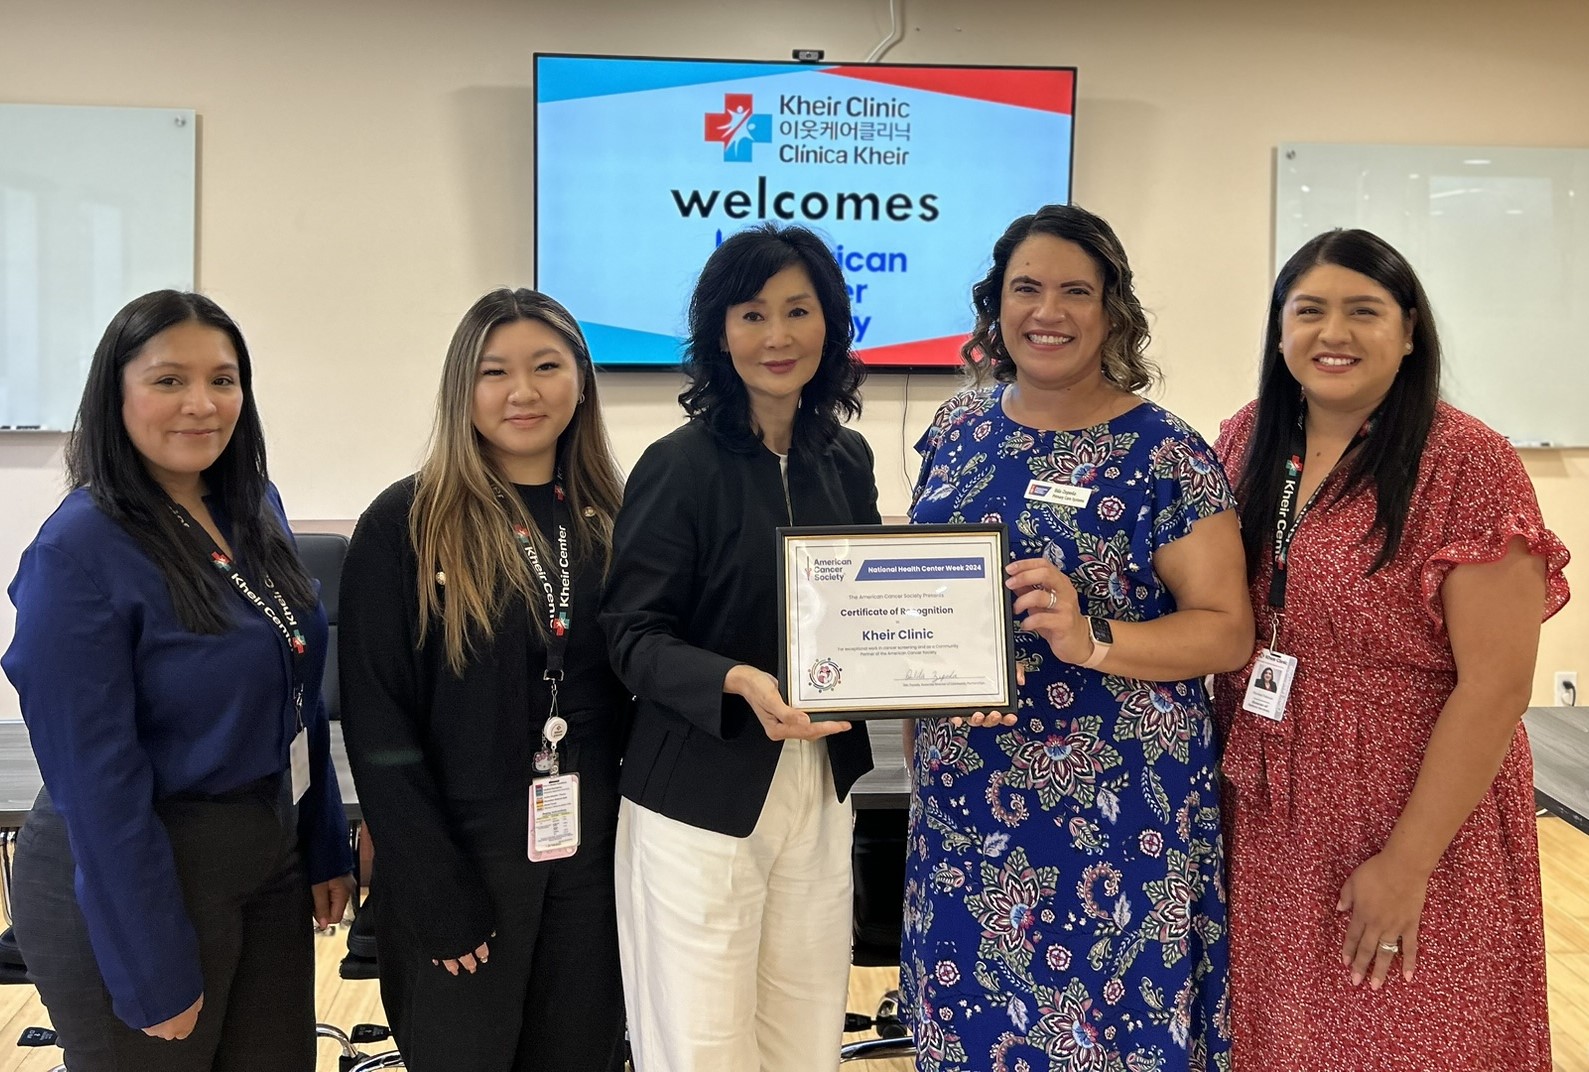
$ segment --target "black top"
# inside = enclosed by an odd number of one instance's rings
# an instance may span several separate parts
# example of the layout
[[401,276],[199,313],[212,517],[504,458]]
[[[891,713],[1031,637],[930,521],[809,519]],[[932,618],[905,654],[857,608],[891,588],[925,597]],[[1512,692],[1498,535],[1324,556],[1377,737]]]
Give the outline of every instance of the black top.
[[[478,641],[461,677],[447,666],[441,622],[433,621],[423,644],[418,644],[417,561],[407,530],[415,485],[412,476],[386,489],[361,517],[349,548],[341,589],[340,652],[344,733],[362,810],[376,840],[395,909],[433,955],[453,957],[478,945],[493,929],[490,903],[474,867],[452,837],[447,802],[491,799],[526,793],[551,694],[543,680],[546,650],[529,617],[547,609],[512,600],[489,643]],[[586,742],[581,755],[617,760],[630,706],[629,695],[611,671],[595,614],[601,597],[600,564],[575,560],[573,572],[571,623],[559,710],[570,725],[568,739]],[[532,516],[555,543],[550,485],[519,489]]]
[[[699,421],[693,421],[650,446],[632,471],[616,527],[614,560],[601,617],[619,675],[639,699],[634,728],[625,756],[619,787],[624,796],[649,809],[694,826],[740,837],[749,835],[759,818],[781,750],[741,698],[722,693],[729,668],[743,662],[775,674],[778,667],[776,527],[791,524],[778,457],[760,444],[745,452],[726,447]],[[879,524],[871,449],[856,431],[841,428],[835,440],[813,452],[791,451],[788,462],[789,502],[797,525]],[[826,738],[839,799],[873,764],[865,726]]]

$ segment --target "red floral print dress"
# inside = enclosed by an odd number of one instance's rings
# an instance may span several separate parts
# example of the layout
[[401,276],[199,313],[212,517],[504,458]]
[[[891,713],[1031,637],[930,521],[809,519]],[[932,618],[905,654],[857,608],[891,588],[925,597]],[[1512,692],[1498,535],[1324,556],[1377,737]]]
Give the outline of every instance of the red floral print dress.
[[[1412,791],[1430,734],[1457,677],[1444,619],[1440,585],[1454,566],[1497,561],[1515,537],[1548,563],[1546,619],[1567,602],[1567,548],[1544,525],[1529,477],[1509,443],[1477,420],[1442,403],[1429,435],[1399,552],[1388,565],[1367,576],[1381,543],[1370,530],[1376,501],[1371,490],[1331,504],[1337,473],[1328,480],[1298,529],[1289,553],[1285,612],[1277,647],[1300,661],[1285,717],[1276,724],[1240,709],[1251,668],[1216,679],[1216,719],[1224,740],[1226,852],[1229,867],[1231,987],[1236,1068],[1281,1072],[1496,1072],[1551,1072],[1540,880],[1529,741],[1520,724],[1494,783],[1453,839],[1428,884],[1415,978],[1404,983],[1398,959],[1384,988],[1354,987],[1338,958],[1349,916],[1336,910],[1339,891],[1354,869],[1382,848]],[[1256,410],[1251,403],[1225,424],[1215,448],[1233,477],[1240,473]],[[1274,620],[1267,602],[1272,561],[1266,561],[1251,586],[1259,646],[1269,644]]]

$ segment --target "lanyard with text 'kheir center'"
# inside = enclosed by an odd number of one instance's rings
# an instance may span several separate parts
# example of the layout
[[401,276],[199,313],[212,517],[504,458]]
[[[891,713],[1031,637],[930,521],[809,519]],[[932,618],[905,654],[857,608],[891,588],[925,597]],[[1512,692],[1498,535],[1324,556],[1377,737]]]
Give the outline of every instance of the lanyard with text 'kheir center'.
[[[1283,614],[1285,605],[1289,549],[1303,518],[1328,482],[1328,475],[1318,486],[1306,504],[1298,504],[1298,493],[1303,469],[1306,441],[1302,415],[1298,419],[1291,441],[1291,454],[1286,463],[1275,527],[1273,550],[1273,568],[1267,603],[1278,615]],[[1337,460],[1338,465],[1369,437],[1377,417],[1377,412],[1363,424]]]
[[547,611],[546,667],[542,675],[550,688],[551,702],[542,732],[542,746],[533,759],[537,772],[557,775],[561,769],[556,745],[567,733],[567,723],[558,712],[558,690],[563,677],[563,669],[571,624],[571,569],[569,545],[569,522],[565,496],[560,477],[553,484],[552,515],[558,533],[557,564],[560,584],[555,588],[527,529],[517,525],[513,527],[514,536],[545,596]]

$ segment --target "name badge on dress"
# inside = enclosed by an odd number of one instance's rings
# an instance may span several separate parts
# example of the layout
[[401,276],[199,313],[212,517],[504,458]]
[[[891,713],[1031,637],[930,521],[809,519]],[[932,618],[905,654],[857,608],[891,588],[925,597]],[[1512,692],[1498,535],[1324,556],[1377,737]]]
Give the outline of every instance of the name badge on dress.
[[1255,662],[1243,701],[1244,710],[1275,722],[1283,719],[1298,661],[1295,657],[1264,647]]
[[569,774],[534,779],[530,787],[528,857],[531,861],[540,862],[571,857],[578,851],[580,841],[579,804],[579,774]]
[[1063,507],[1080,508],[1087,505],[1095,489],[1072,485],[1034,479],[1028,482],[1025,493],[1026,499]]
[[299,802],[309,787],[310,781],[310,761],[307,728],[299,729],[290,746],[290,771],[292,800],[295,805]]

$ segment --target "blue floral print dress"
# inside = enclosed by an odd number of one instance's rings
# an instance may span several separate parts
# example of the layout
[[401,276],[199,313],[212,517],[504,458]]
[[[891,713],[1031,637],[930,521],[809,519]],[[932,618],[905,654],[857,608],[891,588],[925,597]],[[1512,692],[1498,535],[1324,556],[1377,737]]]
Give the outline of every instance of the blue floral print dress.
[[[953,728],[946,719],[918,721],[914,749],[901,981],[902,1005],[915,1030],[918,1069],[928,1072],[1175,1072],[1229,1068],[1225,899],[1213,728],[1202,681],[1141,682],[1063,663],[1037,635],[1017,631],[1017,656],[1026,671],[1016,725],[1001,729]],[[1189,533],[1194,522],[1235,505],[1224,474],[1203,438],[1174,415],[1148,402],[1109,422],[1078,431],[1043,431],[1017,424],[1002,411],[1003,386],[964,392],[945,403],[917,446],[924,460],[910,516],[916,523],[1001,522],[1008,526],[1015,558],[1048,557],[1076,583],[1083,613],[1120,621],[1145,621],[1175,611],[1174,598],[1153,570],[1154,551]],[[1070,507],[1026,497],[1032,479],[1091,488],[1086,506]]]

